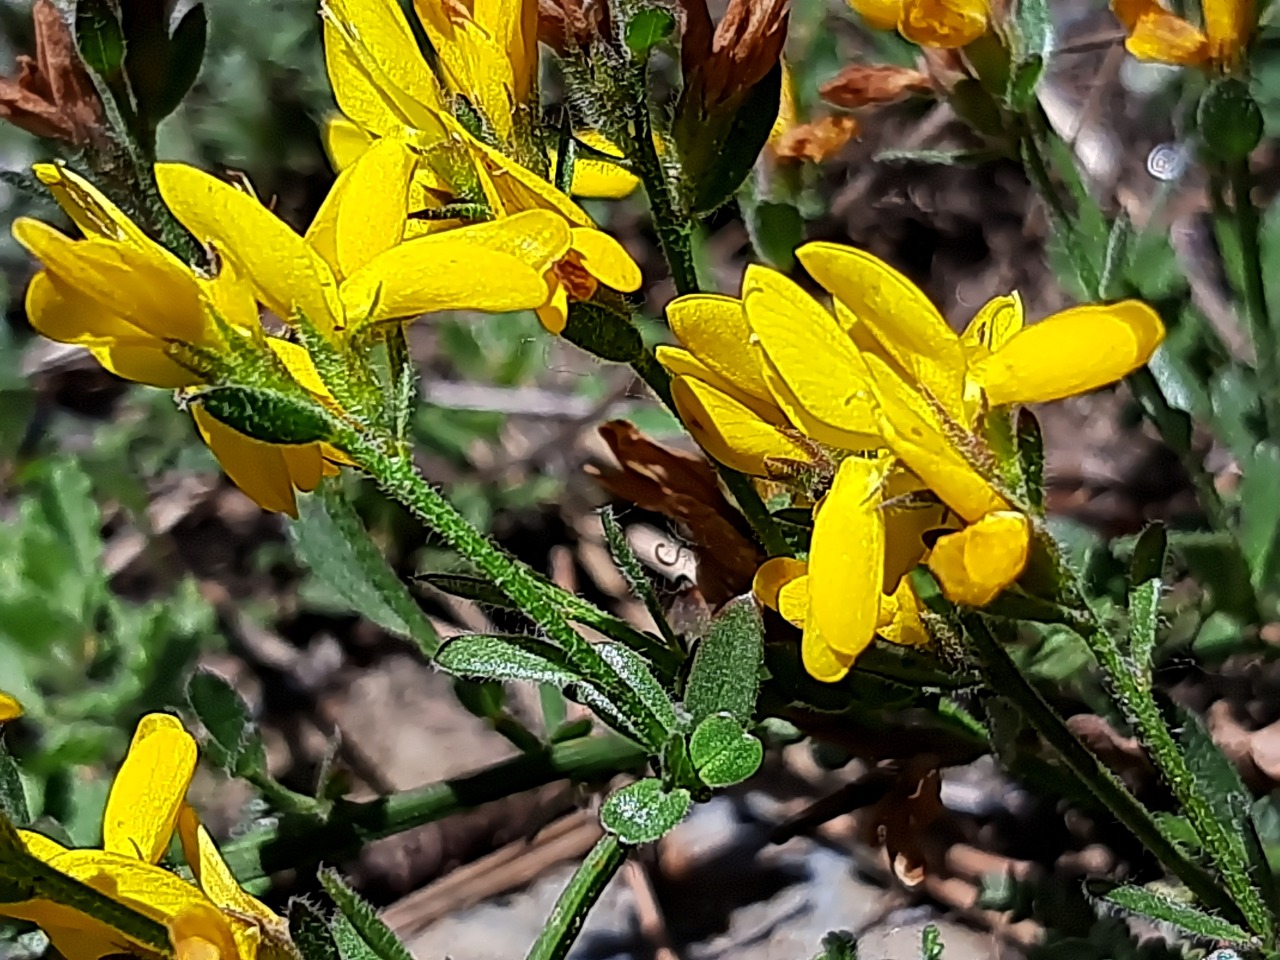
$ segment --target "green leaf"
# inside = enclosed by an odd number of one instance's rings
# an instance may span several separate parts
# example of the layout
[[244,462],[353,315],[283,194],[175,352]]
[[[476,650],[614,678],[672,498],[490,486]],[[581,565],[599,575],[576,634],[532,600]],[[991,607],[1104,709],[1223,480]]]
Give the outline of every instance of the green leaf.
[[1163,580],[1167,550],[1167,535],[1164,525],[1157,521],[1147,526],[1142,532],[1135,543],[1130,563],[1129,579],[1132,586],[1136,586],[1151,580]]
[[298,497],[299,518],[289,525],[289,533],[298,557],[317,577],[328,585],[338,601],[390,632],[414,640],[425,656],[432,658],[439,646],[439,638],[430,621],[377,547],[344,491],[339,477],[324,480],[313,494]]
[[78,572],[88,580],[97,580],[102,578],[101,556],[102,546],[100,527],[101,517],[97,504],[93,498],[90,478],[79,464],[69,459],[58,459],[50,465],[40,490],[40,502],[45,517],[61,541],[70,547]]
[[1129,248],[1133,235],[1132,221],[1127,212],[1123,210],[1113,223],[1107,240],[1100,279],[1100,290],[1102,299],[1115,299],[1120,297],[1124,291],[1124,283],[1128,273]]
[[236,691],[222,678],[209,671],[199,670],[190,677],[187,688],[187,699],[197,718],[210,736],[205,745],[205,755],[223,769],[241,776],[266,770],[265,749],[261,736],[247,706]]
[[75,0],[75,33],[77,49],[86,65],[109,84],[114,83],[120,74],[125,54],[125,38],[118,4],[113,0]]
[[504,593],[487,580],[476,576],[441,573],[425,573],[417,575],[412,578],[415,582],[425,583],[448,594],[497,609],[519,610]]
[[1169,540],[1199,581],[1209,592],[1214,609],[1251,623],[1256,616],[1257,602],[1251,583],[1250,571],[1239,550],[1226,533],[1191,531],[1184,532],[1178,531]]
[[1280,550],[1280,498],[1280,446],[1269,440],[1258,444],[1249,460],[1243,464],[1243,479],[1240,486],[1240,544],[1251,572],[1251,581],[1257,590],[1264,590],[1273,582]]
[[934,924],[930,923],[923,928],[921,935],[921,946],[920,950],[921,960],[942,960],[944,951],[939,928]]
[[1015,15],[1008,21],[1008,40],[1011,62],[1008,83],[1004,96],[1006,107],[1015,114],[1025,114],[1034,106],[1036,89],[1048,63],[1054,46],[1054,31],[1047,0],[1019,0],[1015,8]]
[[288,904],[288,926],[290,938],[302,960],[342,960],[332,931],[319,910],[302,899],[293,897]]
[[414,960],[413,956],[405,946],[378,916],[372,907],[332,868],[322,868],[318,874],[321,884],[355,931],[379,960]]
[[700,101],[706,87],[694,85],[684,90],[677,103],[673,129],[673,137],[687,183],[689,209],[696,214],[710,213],[728,201],[737,191],[754,165],[776,120],[781,94],[782,72],[780,63],[773,66],[762,80],[746,90],[737,92],[724,102],[708,104]]
[[176,109],[194,84],[202,66],[207,43],[208,19],[204,3],[197,3],[190,7],[174,29],[168,43],[168,66],[162,85],[147,107],[146,112],[153,125],[157,123]]
[[664,788],[662,782],[655,778],[647,778],[638,781],[612,794],[601,807],[601,823],[607,831],[617,836],[623,844],[636,845],[658,840],[684,819],[691,805],[691,795],[688,790],[680,788],[669,791]]
[[705,718],[693,732],[689,742],[690,757],[694,767],[703,783],[712,788],[724,787],[744,781],[754,774],[763,760],[763,745],[757,738],[745,731],[737,719],[726,713]]
[[1195,936],[1217,941],[1224,941],[1237,945],[1250,945],[1253,939],[1248,932],[1230,922],[1202,911],[1191,904],[1175,900],[1141,886],[1131,885],[1115,885],[1107,881],[1093,880],[1086,883],[1089,893],[1105,902],[1130,914],[1169,924]]
[[329,415],[320,404],[302,396],[262,387],[220,386],[202,391],[195,400],[214,418],[253,439],[272,444],[299,445],[333,439],[333,430]]
[[567,664],[562,651],[553,645],[533,637],[516,635],[478,635],[460,635],[444,644],[437,654],[436,663],[448,673],[467,678],[506,681],[526,681],[552,684],[560,688],[583,682],[584,678]]
[[1023,407],[1018,410],[1015,428],[1015,438],[1022,475],[1025,495],[1029,506],[1042,516],[1044,510],[1044,448],[1043,437],[1038,420],[1035,415],[1029,408]]
[[335,913],[330,925],[334,940],[342,960],[379,960],[378,956],[361,936],[346,916],[341,913]]
[[[1260,392],[1251,371],[1232,366],[1222,370],[1209,381],[1209,400],[1212,413],[1214,438],[1228,447],[1239,464],[1246,465],[1253,459],[1258,442],[1265,438],[1265,424],[1260,402]],[[1280,271],[1280,257],[1273,268]],[[1280,307],[1280,290],[1278,290],[1277,307]],[[1244,481],[1248,482],[1247,470]],[[1280,286],[1280,278],[1275,282]]]
[[647,7],[637,11],[625,25],[625,42],[628,48],[639,57],[646,57],[654,47],[672,34],[676,24],[675,18],[669,10],[661,7]]
[[991,150],[950,150],[928,149],[887,149],[876,152],[873,157],[874,162],[889,164],[918,164],[928,166],[975,166],[995,160],[1001,155]]
[[752,247],[760,258],[778,270],[787,271],[795,266],[795,249],[804,241],[805,223],[800,211],[793,203],[757,198],[751,179],[747,179],[738,193],[739,205]]
[[1138,680],[1144,687],[1149,688],[1151,683],[1152,656],[1156,645],[1159,616],[1158,607],[1162,584],[1158,578],[1133,585],[1129,597],[1129,632],[1131,665],[1136,672]]
[[618,674],[626,685],[632,689],[643,704],[657,719],[668,733],[675,733],[680,725],[669,695],[653,675],[647,663],[634,651],[619,643],[600,643],[595,646],[601,656]]
[[29,827],[31,818],[26,796],[17,762],[4,743],[0,738],[0,813],[6,816],[13,823],[19,827]]
[[634,595],[642,601],[671,649],[680,649],[679,641],[670,627],[666,613],[648,576],[626,538],[625,532],[610,507],[605,507],[600,513],[606,543],[616,564]]
[[752,721],[758,695],[763,657],[763,624],[758,607],[752,597],[746,596],[728,602],[713,621],[707,635],[699,644],[695,653],[685,693],[685,704],[696,724],[715,714],[726,713],[734,717],[744,726]]
[[601,359],[621,363],[629,363],[639,358],[643,353],[644,345],[641,335],[628,316],[594,302],[572,302],[569,307],[566,325],[561,333],[562,337]]
[[853,934],[846,931],[833,931],[825,934],[821,942],[821,949],[811,960],[858,960],[857,941]]

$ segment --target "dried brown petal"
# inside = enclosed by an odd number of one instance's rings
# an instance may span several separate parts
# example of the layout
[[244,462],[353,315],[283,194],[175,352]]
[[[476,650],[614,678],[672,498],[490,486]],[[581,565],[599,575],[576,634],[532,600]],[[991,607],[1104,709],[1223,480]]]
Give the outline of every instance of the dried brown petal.
[[611,36],[608,5],[604,0],[538,0],[538,40],[562,55],[574,50],[590,50],[596,42],[608,42]]
[[829,115],[807,124],[803,124],[786,130],[773,146],[773,152],[778,159],[823,161],[836,153],[859,132],[860,126],[852,115]]
[[17,59],[17,76],[0,78],[0,115],[16,125],[38,136],[64,140],[81,146],[93,139],[101,128],[102,110],[100,101],[87,72],[78,57],[70,31],[51,0],[36,0],[32,9],[36,51],[35,58],[20,55]]
[[705,0],[682,0],[683,28],[681,59],[686,95],[695,96],[708,109],[759,83],[779,61],[786,35],[789,0],[731,0],[722,19],[712,32],[710,17]]
[[931,81],[927,75],[915,69],[884,65],[866,65],[856,64],[847,67],[834,78],[821,86],[820,95],[828,102],[841,107],[853,109],[869,105],[893,102],[911,93],[928,93],[932,91]]
[[747,591],[763,556],[741,528],[741,519],[719,491],[716,476],[708,461],[699,456],[674,450],[645,437],[629,421],[615,420],[603,424],[598,430],[622,466],[618,472],[588,468],[612,494],[684,524],[698,560],[698,586],[713,608]]

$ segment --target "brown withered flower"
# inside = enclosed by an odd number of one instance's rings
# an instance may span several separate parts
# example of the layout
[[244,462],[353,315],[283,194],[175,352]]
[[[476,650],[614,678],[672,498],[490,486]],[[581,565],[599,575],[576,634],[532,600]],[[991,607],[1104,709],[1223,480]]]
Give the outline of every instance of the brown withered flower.
[[790,127],[783,131],[779,137],[770,144],[774,156],[781,160],[808,160],[819,164],[834,155],[851,139],[859,133],[860,126],[855,117],[845,114],[834,114],[821,117],[811,122]]
[[19,55],[16,76],[0,77],[0,115],[17,126],[38,136],[65,141],[81,147],[98,137],[103,122],[102,105],[88,73],[77,53],[71,32],[51,0],[36,0],[32,9],[35,39],[35,57]]
[[786,35],[788,15],[788,0],[730,0],[722,20],[714,26],[705,0],[681,0],[680,8],[683,15],[683,35],[681,45],[681,66],[686,91],[697,91],[698,102],[708,106],[724,102],[737,93],[748,89],[760,82],[779,61]]
[[834,105],[850,109],[893,102],[911,94],[932,92],[933,87],[930,77],[919,70],[889,65],[876,65],[854,64],[846,67],[832,79],[820,86],[820,94],[824,100]]
[[538,0],[538,40],[562,56],[574,50],[590,50],[597,41],[607,41],[612,34],[607,0]]

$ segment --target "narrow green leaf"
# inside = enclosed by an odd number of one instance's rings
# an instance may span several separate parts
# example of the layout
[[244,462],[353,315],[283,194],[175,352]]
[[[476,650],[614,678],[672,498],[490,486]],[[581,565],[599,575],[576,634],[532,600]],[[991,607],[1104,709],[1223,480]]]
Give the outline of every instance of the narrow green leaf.
[[616,643],[600,643],[596,646],[601,656],[636,694],[645,707],[653,714],[668,733],[674,733],[679,727],[679,722],[669,694],[655,678],[646,662],[637,654],[626,646]]
[[626,24],[624,37],[627,47],[638,57],[646,57],[653,48],[671,35],[676,25],[675,18],[670,11],[662,7],[646,7],[638,10]]
[[328,413],[317,403],[301,396],[274,389],[242,386],[220,386],[207,389],[199,394],[197,400],[212,417],[253,439],[272,444],[298,445],[333,439],[333,432]]
[[125,54],[125,40],[118,3],[113,0],[75,0],[75,29],[76,45],[85,64],[109,84],[114,83],[120,73]]
[[339,912],[333,916],[330,926],[332,934],[342,960],[379,960],[378,956],[355,928],[347,917]]
[[655,778],[647,778],[638,781],[612,794],[601,807],[601,822],[605,829],[619,838],[624,844],[635,845],[658,840],[684,819],[691,805],[691,793],[683,787],[669,791],[664,788],[662,782]]
[[1268,440],[1258,444],[1247,462],[1243,464],[1243,479],[1240,486],[1240,502],[1241,516],[1239,525],[1241,546],[1250,567],[1251,581],[1257,590],[1263,589],[1272,583],[1280,554],[1280,498],[1277,493],[1280,488],[1280,446]]
[[1030,507],[1039,514],[1043,515],[1045,506],[1044,475],[1044,447],[1043,438],[1038,419],[1029,408],[1023,407],[1018,410],[1015,428],[1015,439],[1023,481],[1024,492]]
[[821,942],[821,949],[811,960],[857,960],[858,954],[856,937],[847,931],[833,931],[825,934]]
[[942,960],[944,952],[940,931],[935,924],[930,923],[923,928],[921,935],[921,947],[920,952],[921,960]]
[[1133,236],[1132,220],[1126,211],[1122,211],[1113,223],[1107,240],[1100,279],[1100,290],[1102,299],[1114,299],[1121,296],[1127,278],[1130,242]]
[[30,825],[31,819],[28,803],[16,760],[9,751],[2,738],[0,738],[0,812],[16,825],[24,828]]
[[367,529],[344,492],[339,477],[324,480],[312,495],[299,497],[299,519],[289,525],[289,533],[299,559],[332,590],[336,598],[352,610],[391,632],[413,640],[425,656],[432,657],[438,648],[439,639],[432,624],[372,540]]
[[927,149],[888,149],[877,152],[872,158],[876,163],[897,164],[918,164],[926,166],[976,166],[997,159],[1000,155],[990,150],[949,150]]
[[680,644],[668,621],[667,616],[652,583],[639,559],[631,548],[624,531],[610,507],[606,507],[600,513],[605,540],[619,570],[637,598],[641,599],[660,631],[670,650],[680,650]]
[[753,598],[746,596],[731,601],[724,606],[696,650],[685,693],[685,704],[696,724],[711,716],[722,712],[733,716],[744,726],[752,720],[758,695],[763,657],[763,625],[759,610]]
[[548,643],[533,637],[514,635],[463,635],[450,640],[439,651],[435,661],[441,668],[457,676],[475,679],[548,683],[561,688],[583,682],[584,678],[567,664],[562,651]]
[[332,931],[319,910],[302,899],[294,898],[289,901],[287,917],[290,938],[302,960],[342,960]]
[[1131,589],[1129,597],[1130,641],[1130,657],[1140,683],[1149,689],[1151,682],[1152,657],[1156,645],[1159,620],[1158,606],[1163,582],[1156,579],[1137,584]]
[[1109,882],[1096,880],[1086,883],[1090,894],[1110,905],[1117,907],[1129,914],[1172,925],[1192,935],[1216,941],[1224,941],[1237,945],[1249,945],[1252,941],[1250,934],[1233,923],[1199,910],[1191,904],[1175,900],[1141,886],[1131,885],[1114,885]]
[[378,916],[372,907],[332,868],[322,868],[318,875],[322,885],[342,914],[372,951],[381,960],[414,960],[413,956],[405,946]]
[[804,241],[805,227],[804,218],[795,204],[757,197],[753,179],[747,178],[738,193],[739,207],[753,248],[759,257],[778,270],[789,271],[795,264],[794,249]]
[[236,691],[222,678],[210,671],[198,670],[191,676],[187,686],[187,699],[197,718],[210,736],[205,745],[205,755],[225,770],[240,775],[266,771],[265,747],[247,706]]
[[1142,532],[1135,544],[1130,564],[1129,579],[1131,586],[1135,587],[1150,580],[1162,580],[1165,567],[1168,537],[1164,524],[1157,521],[1147,526]]
[[207,13],[203,3],[195,3],[182,17],[169,39],[168,66],[163,83],[155,98],[147,107],[147,115],[153,125],[169,115],[176,109],[196,81],[203,62],[207,43],[208,25]]
[[738,720],[727,714],[719,714],[705,718],[693,732],[689,742],[690,757],[694,767],[703,783],[712,788],[724,787],[744,781],[757,771],[763,759],[763,745],[757,738],[745,731]]
[[92,485],[88,475],[78,463],[70,459],[58,458],[49,464],[39,491],[39,500],[42,511],[54,533],[70,547],[78,573],[87,580],[97,580],[102,578],[101,555],[102,551],[101,518],[98,506],[92,495]]
[[422,573],[411,578],[416,582],[425,583],[448,594],[475,602],[495,609],[514,610],[518,609],[505,594],[488,581],[476,576],[441,573]]

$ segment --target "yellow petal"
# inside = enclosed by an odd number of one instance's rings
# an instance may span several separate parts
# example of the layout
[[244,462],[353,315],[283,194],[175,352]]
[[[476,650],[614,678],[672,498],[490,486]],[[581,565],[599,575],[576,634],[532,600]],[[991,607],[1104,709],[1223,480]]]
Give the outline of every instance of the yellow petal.
[[932,641],[921,616],[920,602],[908,578],[903,578],[894,592],[882,599],[877,632],[883,639],[901,646],[928,646]]
[[88,181],[60,163],[43,163],[34,165],[33,171],[37,177],[50,191],[58,203],[87,238],[102,238],[143,246],[154,244],[143,230],[135,224],[111,201]]
[[1003,511],[990,514],[959,531],[939,538],[926,563],[937,579],[945,597],[953,603],[974,607],[986,606],[1021,575],[1027,563],[1030,541],[1030,522],[1024,514],[1012,511]]
[[279,917],[264,904],[241,888],[193,808],[184,803],[178,822],[178,831],[184,856],[202,890],[217,907],[249,919],[259,920],[267,925],[279,924]]
[[667,305],[666,316],[671,329],[682,345],[690,351],[696,359],[744,393],[763,401],[772,402],[757,353],[750,347],[751,331],[740,299],[716,294],[695,294],[676,298]]
[[618,165],[596,158],[577,158],[574,164],[571,191],[574,196],[599,199],[621,199],[630,195],[639,184],[639,177]]
[[848,0],[850,7],[855,11],[873,28],[884,30],[892,30],[897,28],[902,10],[902,0]]
[[50,863],[56,857],[67,852],[68,848],[53,840],[33,831],[25,830],[18,830],[19,835],[28,852],[46,863]]
[[1164,327],[1155,311],[1144,303],[1130,300],[1112,304],[1087,305],[1070,308],[1022,330],[991,356],[975,364],[970,375],[980,384],[991,406],[1048,401],[1076,395],[1116,381],[1146,363],[1164,338]]
[[169,847],[178,815],[197,763],[197,745],[178,719],[167,714],[153,713],[145,716],[137,726],[127,755],[113,783],[106,805],[103,824],[103,850],[131,857],[157,864]]
[[170,939],[176,960],[238,960],[239,951],[229,926],[223,914],[211,904],[195,903],[182,910],[167,924]]
[[785,619],[797,627],[804,628],[807,623],[810,597],[808,575],[806,574],[782,585],[778,594],[778,612]]
[[907,377],[934,398],[954,419],[961,419],[965,363],[965,355],[959,339],[929,299],[913,282],[872,254],[849,246],[823,242],[806,244],[795,251],[806,270],[856,317],[855,337],[867,336],[906,373]]
[[1201,0],[1204,29],[1208,42],[1211,58],[1230,67],[1247,42],[1256,22],[1255,0]]
[[577,204],[535,173],[504,154],[486,145],[473,141],[473,147],[482,167],[491,178],[503,209],[509,213],[531,210],[550,210],[558,213],[566,219],[571,226],[594,227],[593,221]]
[[412,316],[441,310],[468,309],[489,312],[504,312],[541,307],[551,295],[543,276],[546,270],[568,250],[570,235],[565,221],[548,212],[531,211],[497,220],[419,238],[400,244],[379,256],[349,278],[341,288],[342,300],[353,325]]
[[903,36],[919,45],[946,48],[962,47],[982,36],[986,31],[989,0],[903,0],[899,29]]
[[[858,449],[867,436],[877,434],[876,420],[865,382],[862,360],[853,343],[834,318],[792,281],[776,271],[753,264],[747,268],[743,284],[743,304],[749,326],[795,402],[813,418],[831,429],[835,436],[814,437],[825,442],[843,436],[847,449]],[[778,396],[779,404],[786,410],[791,396]]]
[[372,145],[373,140],[366,130],[341,114],[333,114],[325,121],[322,133],[326,152],[335,170],[341,171],[352,165]]
[[1009,508],[1008,504],[966,460],[947,438],[937,414],[918,393],[905,384],[884,359],[868,353],[864,358],[869,375],[868,382],[881,409],[884,438],[890,448],[949,508],[967,521],[972,522],[990,512]]
[[212,244],[220,256],[232,262],[237,274],[251,283],[264,304],[283,320],[288,320],[296,307],[324,332],[340,326],[341,315],[333,273],[322,257],[300,236],[252,196],[197,169],[181,164],[161,163],[156,166],[157,182],[167,205],[199,242]]
[[811,455],[807,448],[781,432],[778,427],[763,420],[749,408],[705,382],[692,377],[680,376],[671,381],[672,395],[678,413],[694,437],[712,458],[732,469],[755,476],[771,476],[770,460],[809,462]]
[[928,488],[915,476],[899,466],[889,472],[885,482],[883,511],[886,524],[886,539],[884,589],[892,594],[904,576],[921,562],[927,549],[924,537],[928,532],[942,527],[947,509],[939,504],[918,503],[905,499]]
[[[679,347],[660,345],[655,350],[655,357],[672,376],[690,376],[703,382],[728,395],[750,409],[763,421],[780,426],[789,423],[770,394],[761,397],[742,389],[738,383],[729,380],[689,351]],[[752,364],[758,367],[762,356],[759,349],[747,353]],[[739,380],[745,379],[739,370]]]
[[567,324],[569,305],[568,291],[555,274],[554,270],[549,270],[544,273],[544,282],[550,294],[546,303],[536,309],[536,314],[543,327],[551,334],[558,335],[562,332]]
[[883,580],[885,544],[885,520],[881,511],[882,485],[890,464],[888,458],[850,457],[841,462],[833,484],[816,513],[809,557],[810,610],[807,625],[814,625],[836,651],[855,657],[872,641],[878,616]]
[[787,557],[773,557],[759,567],[753,579],[752,590],[758,601],[765,606],[777,610],[779,606],[779,594],[787,584],[807,574],[807,565],[805,561]]
[[832,683],[837,682],[846,676],[856,658],[856,654],[842,652],[831,645],[812,620],[808,620],[805,625],[802,637],[802,662],[806,671],[817,681]]
[[51,866],[113,898],[124,902],[154,919],[164,922],[194,904],[208,902],[200,890],[192,884],[163,868],[126,855],[91,849],[73,849],[54,859]]
[[619,242],[607,233],[594,228],[574,227],[571,231],[571,248],[587,271],[603,284],[621,292],[632,292],[638,289],[643,281],[639,267]]
[[876,432],[858,433],[833,427],[812,414],[803,404],[764,352],[762,345],[757,340],[752,346],[759,359],[759,364],[774,403],[785,416],[786,421],[796,427],[803,435],[824,445],[848,451],[868,451],[885,447],[879,431],[879,419],[874,419],[867,426]]
[[381,253],[402,241],[405,229],[410,178],[417,162],[415,155],[399,140],[383,139],[374,144],[352,165],[341,172],[304,237],[325,260],[339,280],[353,273]]
[[1019,294],[1015,292],[1008,295],[996,297],[986,303],[974,316],[961,337],[962,345],[969,350],[971,359],[975,359],[1001,347],[1024,327],[1024,308]]
[[1209,54],[1209,42],[1205,34],[1189,22],[1162,9],[1150,9],[1138,19],[1125,44],[1127,50],[1138,59],[1187,66],[1198,66],[1207,61]]
[[292,517],[297,518],[296,500],[287,464],[279,447],[252,439],[237,431],[208,414],[200,403],[192,404],[193,418],[202,437],[216,456],[227,475],[241,490],[265,510],[284,513]]
[[18,700],[0,690],[0,722],[12,721],[21,717],[24,711]]
[[294,342],[275,337],[267,337],[267,343],[295,380],[311,393],[331,404],[335,402],[327,386],[322,380],[311,356],[304,347]]
[[339,108],[357,124],[380,136],[393,136],[420,132],[432,143],[446,136],[444,93],[421,55],[401,6],[377,0],[326,0],[324,12],[326,66]]

